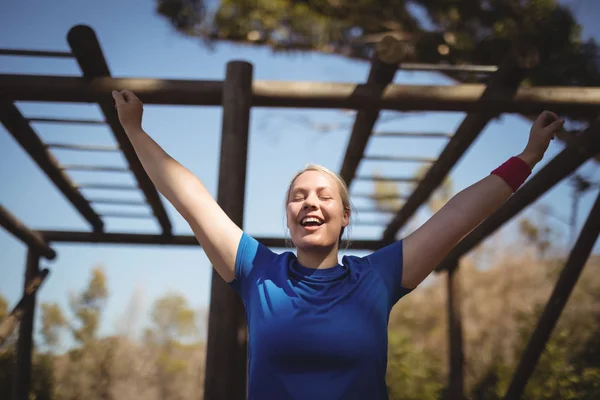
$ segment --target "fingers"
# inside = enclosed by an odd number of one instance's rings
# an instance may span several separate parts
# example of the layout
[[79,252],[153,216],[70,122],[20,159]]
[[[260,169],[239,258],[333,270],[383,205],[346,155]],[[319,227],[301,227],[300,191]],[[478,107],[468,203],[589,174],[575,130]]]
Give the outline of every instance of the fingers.
[[129,104],[133,102],[134,101],[140,101],[134,93],[130,90],[125,89],[120,91],[120,93],[117,89],[112,91],[113,99],[115,99],[115,104],[118,108],[121,105],[125,104]]
[[535,124],[541,128],[545,128],[559,119],[558,115],[553,112],[549,111],[543,111],[538,117],[535,122]]
[[112,91],[112,95],[114,100],[115,100],[115,106],[118,107],[126,103],[126,101],[121,93],[117,91]]
[[563,120],[557,120],[548,125],[545,129],[545,131],[547,131],[549,135],[553,135],[560,131],[560,130],[563,126],[565,121]]
[[139,101],[139,100],[135,94],[130,90],[123,90],[122,92],[123,96],[128,103],[132,102],[133,101]]

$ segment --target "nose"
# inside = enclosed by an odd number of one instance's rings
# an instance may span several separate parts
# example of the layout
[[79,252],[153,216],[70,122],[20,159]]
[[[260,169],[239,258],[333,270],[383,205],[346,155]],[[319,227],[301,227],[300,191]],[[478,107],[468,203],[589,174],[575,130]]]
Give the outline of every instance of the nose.
[[318,203],[317,198],[315,195],[311,195],[307,196],[303,204],[303,209],[316,208]]

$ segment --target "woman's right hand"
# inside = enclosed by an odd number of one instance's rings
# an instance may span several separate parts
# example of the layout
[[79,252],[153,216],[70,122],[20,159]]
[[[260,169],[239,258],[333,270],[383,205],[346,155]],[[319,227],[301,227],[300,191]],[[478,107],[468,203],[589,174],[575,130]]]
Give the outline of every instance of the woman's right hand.
[[117,110],[120,122],[126,132],[130,132],[141,129],[141,125],[143,110],[143,104],[135,95],[131,90],[123,90],[121,91],[113,91],[112,95],[115,101],[115,106]]

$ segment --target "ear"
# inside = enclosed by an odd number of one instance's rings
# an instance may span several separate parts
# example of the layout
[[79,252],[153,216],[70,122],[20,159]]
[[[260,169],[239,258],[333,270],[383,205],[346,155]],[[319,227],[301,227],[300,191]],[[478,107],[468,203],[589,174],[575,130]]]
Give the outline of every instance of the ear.
[[350,210],[344,210],[343,219],[343,227],[347,227],[349,225],[350,219]]

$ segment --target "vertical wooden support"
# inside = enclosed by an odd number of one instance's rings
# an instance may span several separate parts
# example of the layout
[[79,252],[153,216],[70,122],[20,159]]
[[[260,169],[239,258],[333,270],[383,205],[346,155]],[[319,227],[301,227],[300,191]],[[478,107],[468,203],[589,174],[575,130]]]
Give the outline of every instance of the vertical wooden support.
[[464,378],[463,367],[464,361],[462,328],[461,307],[462,303],[459,270],[458,268],[454,268],[448,271],[447,279],[448,301],[448,306],[449,348],[449,379],[447,400],[462,400],[464,397]]
[[[213,270],[207,345],[205,388],[204,399],[217,399],[240,400],[246,398],[247,344],[246,325],[244,307],[239,297]],[[253,66],[246,62],[234,61],[227,64],[226,78],[223,91],[223,115],[218,194],[217,201],[232,221],[242,228],[246,179],[246,168],[252,88]]]
[[34,316],[36,296],[35,292],[28,296],[27,293],[28,288],[36,276],[40,273],[39,266],[40,255],[34,250],[30,248],[28,250],[23,293],[24,303],[24,314],[19,327],[19,334],[17,346],[17,361],[13,389],[13,400],[28,400],[29,388],[30,388],[33,340],[34,322]]
[[583,268],[591,253],[600,232],[600,194],[599,194],[591,211],[570,254],[565,266],[561,273],[552,293],[539,320],[535,330],[531,336],[505,396],[505,400],[515,400],[521,398],[527,383],[532,374],[574,287],[577,282]]

